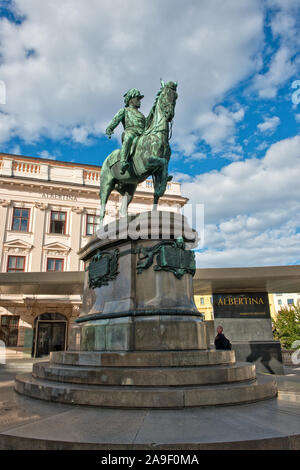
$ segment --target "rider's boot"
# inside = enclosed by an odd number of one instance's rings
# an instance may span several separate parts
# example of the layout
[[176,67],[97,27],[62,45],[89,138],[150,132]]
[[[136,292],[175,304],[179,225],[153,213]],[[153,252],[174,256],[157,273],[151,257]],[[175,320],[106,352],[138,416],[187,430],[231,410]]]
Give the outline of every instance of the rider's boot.
[[121,150],[120,157],[120,172],[122,176],[129,168],[130,167],[128,161],[130,151],[132,140],[133,139],[127,138],[125,136]]

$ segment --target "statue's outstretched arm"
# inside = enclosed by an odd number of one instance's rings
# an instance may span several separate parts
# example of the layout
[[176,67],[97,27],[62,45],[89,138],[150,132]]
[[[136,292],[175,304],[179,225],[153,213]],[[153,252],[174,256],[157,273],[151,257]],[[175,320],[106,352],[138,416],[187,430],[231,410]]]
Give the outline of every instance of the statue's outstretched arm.
[[112,135],[114,130],[118,125],[125,117],[125,110],[123,107],[114,117],[111,121],[107,127],[106,132],[107,135]]

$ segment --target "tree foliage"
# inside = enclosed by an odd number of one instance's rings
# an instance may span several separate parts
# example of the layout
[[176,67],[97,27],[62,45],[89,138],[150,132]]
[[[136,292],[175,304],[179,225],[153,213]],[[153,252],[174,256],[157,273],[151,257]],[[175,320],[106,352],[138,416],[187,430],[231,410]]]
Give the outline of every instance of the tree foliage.
[[280,341],[282,346],[288,349],[291,349],[293,342],[300,339],[300,305],[296,306],[288,307],[283,307],[280,309],[274,322],[274,327],[275,329],[274,334],[274,338]]

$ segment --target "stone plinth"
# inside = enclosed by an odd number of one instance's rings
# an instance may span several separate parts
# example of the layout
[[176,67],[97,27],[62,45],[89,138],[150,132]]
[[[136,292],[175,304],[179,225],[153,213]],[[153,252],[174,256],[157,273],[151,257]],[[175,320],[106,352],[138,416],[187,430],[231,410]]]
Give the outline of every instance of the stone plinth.
[[207,325],[203,322],[201,317],[187,315],[183,316],[175,315],[150,315],[146,316],[127,316],[123,317],[92,320],[81,323],[75,328],[70,339],[70,350],[93,351],[129,351],[182,350],[205,350],[209,348],[209,338],[207,330]]
[[34,366],[32,375],[16,377],[15,390],[30,397],[63,403],[124,408],[177,408],[246,403],[274,397],[277,393],[276,382],[270,377],[257,377],[254,364],[236,363],[234,351],[209,351],[210,342],[207,325],[194,304],[192,290],[192,277],[195,271],[194,254],[188,249],[195,246],[197,234],[187,226],[185,219],[180,215],[167,213],[169,225],[161,213],[155,213],[152,220],[150,212],[105,226],[106,232],[93,237],[80,253],[81,259],[86,262],[85,283],[83,298],[83,310],[70,334],[69,351],[52,353],[50,363],[39,363]]
[[110,408],[183,408],[216,405],[248,403],[275,397],[277,393],[276,381],[268,376],[256,377],[255,365],[236,362],[233,351],[196,351],[108,352],[52,352],[49,363],[38,363],[34,365],[32,375],[16,376],[15,391],[31,397],[54,402]]
[[[179,214],[159,212],[152,212],[121,219],[106,226],[92,238],[80,252],[80,257],[86,264],[86,268],[82,311],[76,326],[70,335],[69,349],[87,351],[181,350],[206,349],[210,346],[206,326],[194,303],[192,288],[192,269],[180,271],[180,263],[184,264],[184,257],[194,257],[189,248],[195,246],[197,241],[197,233],[189,227],[184,217]],[[111,263],[110,280],[97,287],[91,275],[91,263],[94,263],[93,273],[97,272],[97,265],[101,271],[101,259],[95,262],[95,258],[100,255]],[[179,237],[183,238],[185,246],[179,247],[176,241]],[[117,267],[113,264],[117,258]]]

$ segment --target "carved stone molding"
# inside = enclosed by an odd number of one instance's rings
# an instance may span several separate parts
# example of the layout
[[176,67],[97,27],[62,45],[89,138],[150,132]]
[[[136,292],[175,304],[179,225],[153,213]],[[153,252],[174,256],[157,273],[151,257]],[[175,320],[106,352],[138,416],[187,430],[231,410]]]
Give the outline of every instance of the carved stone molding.
[[73,305],[71,315],[72,320],[76,319],[79,316],[81,307],[80,305]]
[[19,255],[25,255],[29,253],[32,249],[33,245],[23,240],[17,239],[13,240],[11,240],[4,243],[3,246],[3,251],[7,253]]
[[57,256],[66,255],[71,249],[70,247],[58,242],[54,242],[42,247],[46,254],[56,255]]
[[11,201],[2,199],[0,199],[0,206],[5,207],[9,207],[11,203]]
[[42,211],[46,210],[49,206],[49,204],[47,203],[35,202],[35,208],[36,208]]
[[31,248],[26,248],[10,247],[6,247],[8,246],[4,247],[4,252],[6,252],[13,255],[26,255],[30,252]]
[[73,206],[71,209],[71,211],[77,214],[80,214],[84,212],[84,208],[76,206]]
[[62,250],[58,251],[54,250],[48,250],[46,249],[45,251],[47,255],[58,256],[63,256],[67,254],[69,250]]
[[28,316],[28,313],[30,316],[33,312],[33,307],[34,307],[36,303],[36,299],[32,298],[29,298],[25,297],[24,302],[25,307],[26,309],[27,315],[25,313],[25,316]]

